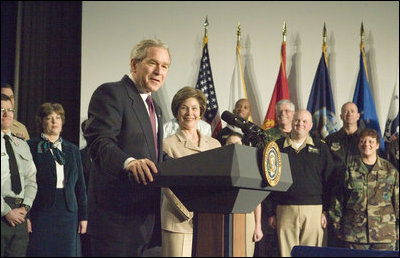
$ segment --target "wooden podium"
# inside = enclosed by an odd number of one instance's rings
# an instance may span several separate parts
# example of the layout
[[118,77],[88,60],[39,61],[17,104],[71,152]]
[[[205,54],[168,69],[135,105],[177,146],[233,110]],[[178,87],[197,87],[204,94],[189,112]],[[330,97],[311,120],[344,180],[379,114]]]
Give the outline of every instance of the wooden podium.
[[176,159],[166,161],[158,165],[159,173],[155,175],[154,185],[165,187],[169,187],[188,209],[195,212],[194,222],[193,256],[208,256],[219,257],[245,256],[245,214],[253,211],[257,205],[263,201],[271,191],[286,191],[292,185],[292,178],[287,154],[281,153],[282,173],[279,183],[274,187],[269,186],[263,178],[260,157],[260,151],[253,147],[235,144]]

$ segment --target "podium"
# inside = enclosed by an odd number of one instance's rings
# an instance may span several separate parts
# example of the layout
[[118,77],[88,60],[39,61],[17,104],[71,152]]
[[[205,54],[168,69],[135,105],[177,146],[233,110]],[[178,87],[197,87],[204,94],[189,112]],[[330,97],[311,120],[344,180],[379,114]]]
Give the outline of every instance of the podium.
[[263,201],[271,191],[286,191],[292,185],[292,178],[287,154],[281,153],[282,172],[279,183],[274,187],[269,186],[267,181],[263,179],[262,172],[260,151],[253,147],[236,144],[232,144],[223,147],[184,157],[166,161],[158,165],[159,173],[155,175],[153,184],[163,187],[169,187],[185,206],[191,211],[195,211],[194,222],[193,256],[211,256],[215,257],[230,256],[245,256],[244,224],[245,214],[253,211],[257,205]]

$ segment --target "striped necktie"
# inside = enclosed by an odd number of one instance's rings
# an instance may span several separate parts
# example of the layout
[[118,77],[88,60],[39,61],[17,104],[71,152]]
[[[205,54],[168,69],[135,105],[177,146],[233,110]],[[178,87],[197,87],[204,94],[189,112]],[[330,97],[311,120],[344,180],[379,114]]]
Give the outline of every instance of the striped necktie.
[[152,99],[151,95],[149,95],[146,100],[147,105],[148,105],[150,121],[152,126],[153,135],[154,139],[156,154],[156,158],[158,161],[158,143],[157,138],[156,121],[156,117],[154,103]]

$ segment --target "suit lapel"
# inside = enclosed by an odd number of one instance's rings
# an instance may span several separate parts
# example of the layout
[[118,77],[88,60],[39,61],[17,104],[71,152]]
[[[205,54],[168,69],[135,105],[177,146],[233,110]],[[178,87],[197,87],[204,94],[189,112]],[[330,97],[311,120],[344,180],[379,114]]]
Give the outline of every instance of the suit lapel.
[[201,150],[200,146],[196,146],[192,141],[188,140],[185,134],[179,129],[177,133],[178,138],[181,142],[185,142],[184,143],[185,148],[199,152],[201,152]]
[[[152,160],[156,160],[156,154],[155,150],[153,146],[155,146],[151,123],[145,104],[142,99],[135,85],[131,79],[127,75],[123,78],[129,98],[132,100],[132,112],[136,117],[139,122],[140,126],[145,135],[145,139],[151,154]],[[159,111],[156,106],[156,112],[159,124],[160,126]]]
[[69,177],[71,173],[70,170],[72,162],[73,162],[72,157],[73,157],[72,150],[69,145],[66,145],[63,140],[62,145],[62,149],[65,154],[65,158],[64,173],[65,183],[67,183],[69,181]]

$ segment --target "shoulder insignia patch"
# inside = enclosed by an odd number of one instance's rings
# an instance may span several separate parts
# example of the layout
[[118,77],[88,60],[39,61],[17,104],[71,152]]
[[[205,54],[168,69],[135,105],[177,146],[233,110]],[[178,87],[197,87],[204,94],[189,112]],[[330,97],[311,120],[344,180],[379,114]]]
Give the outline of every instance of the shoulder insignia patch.
[[341,147],[340,142],[333,142],[331,146],[331,150],[333,151],[337,151],[341,149]]

